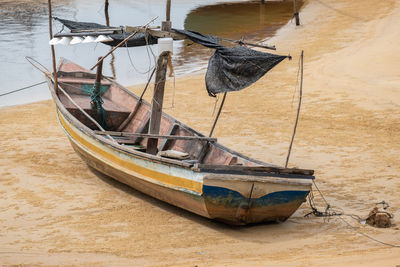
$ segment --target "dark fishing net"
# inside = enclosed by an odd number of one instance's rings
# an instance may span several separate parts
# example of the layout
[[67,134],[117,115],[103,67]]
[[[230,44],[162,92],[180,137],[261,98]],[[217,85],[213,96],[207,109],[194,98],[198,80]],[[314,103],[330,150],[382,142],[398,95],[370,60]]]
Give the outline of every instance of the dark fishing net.
[[[64,25],[71,30],[88,30],[92,29],[105,30],[110,29],[116,27],[110,27],[103,25],[95,23],[85,22],[79,22],[62,19],[58,18],[53,18],[59,21]],[[145,46],[146,45],[156,44],[158,38],[152,36],[147,33],[138,33],[131,38],[130,38],[124,46],[127,47]],[[105,42],[101,43],[111,46],[116,46],[127,37],[130,35],[127,33],[120,33],[116,34],[106,35],[113,39],[113,41]]]
[[184,30],[174,30],[177,32],[183,34],[193,41],[202,45],[216,50],[212,57],[210,58],[205,79],[206,81],[206,87],[209,95],[215,97],[217,93],[236,91],[246,88],[255,82],[268,72],[271,69],[287,57],[253,50],[246,47],[240,46],[229,48],[218,43],[218,37],[206,35],[197,32]]

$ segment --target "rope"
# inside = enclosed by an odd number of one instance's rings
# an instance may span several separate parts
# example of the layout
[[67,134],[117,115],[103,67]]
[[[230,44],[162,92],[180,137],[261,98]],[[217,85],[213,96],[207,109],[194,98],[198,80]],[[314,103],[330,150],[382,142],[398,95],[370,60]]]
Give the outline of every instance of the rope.
[[18,89],[11,91],[1,94],[0,93],[0,97],[10,94],[24,90],[40,85],[46,83],[46,81],[44,81],[28,86]]
[[93,110],[96,110],[97,114],[101,119],[101,126],[105,129],[107,129],[106,118],[106,112],[103,107],[102,105],[104,102],[101,96],[101,91],[100,84],[96,82],[94,86],[92,88],[90,96],[91,100],[91,102],[90,103]]
[[[359,234],[375,242],[388,246],[393,247],[400,248],[400,245],[396,245],[381,241],[359,230],[344,219],[342,216],[348,216],[356,220],[361,221],[361,219],[358,215],[350,214],[346,214],[343,212],[338,212],[337,210],[333,209],[324,196],[318,187],[314,180],[313,179],[313,183],[315,187],[324,201],[327,206],[324,212],[319,211],[315,208],[315,204],[313,200],[314,196],[311,189],[311,191],[308,199],[312,210],[311,212],[305,215],[305,217],[307,217],[312,214],[313,214],[317,217],[329,217],[336,216],[343,222],[347,225],[354,231]],[[375,204],[385,204],[385,202],[377,203]]]
[[[142,71],[137,68],[134,64],[127,45],[127,41],[125,44],[126,49],[127,47],[127,54],[131,65],[136,72],[140,74],[149,74],[151,71],[152,67],[152,63],[150,53],[150,51],[153,56],[153,59],[156,66],[156,57],[153,52],[150,46],[150,49],[149,46],[147,29],[149,27],[145,27],[146,31],[144,32],[146,44],[146,49],[149,62],[148,70]],[[124,32],[123,37],[125,37],[125,33]]]
[[43,65],[39,62],[33,58],[28,56],[26,56],[25,59],[34,67],[43,73],[48,76],[50,75],[50,71]]

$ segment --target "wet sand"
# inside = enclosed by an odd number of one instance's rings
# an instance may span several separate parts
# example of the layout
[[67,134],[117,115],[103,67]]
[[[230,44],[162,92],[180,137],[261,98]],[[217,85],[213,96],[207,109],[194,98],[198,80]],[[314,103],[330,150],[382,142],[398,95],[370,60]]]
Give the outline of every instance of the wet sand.
[[[0,264],[52,265],[84,265],[211,266],[373,266],[395,266],[400,264],[400,248],[393,248],[374,242],[358,234],[335,216],[329,220],[314,217],[303,218],[311,210],[306,203],[285,223],[243,227],[231,227],[205,219],[153,199],[90,170],[72,150],[55,117],[55,107],[51,100],[27,105],[0,109],[0,141],[1,147],[0,172]],[[348,217],[343,218],[363,232],[385,242],[400,245],[399,157],[400,153],[400,80],[398,44],[400,40],[400,5],[399,1],[345,0],[326,1],[310,0],[301,11],[302,26],[287,25],[268,41],[275,44],[282,55],[291,52],[294,61],[284,61],[258,83],[243,91],[229,94],[215,133],[223,144],[260,159],[280,165],[284,163],[294,121],[297,101],[292,102],[296,80],[298,55],[303,48],[305,52],[304,100],[301,116],[289,166],[315,169],[318,185],[331,205],[353,215],[366,216],[376,202],[387,201],[398,225],[388,229],[378,229],[363,225]],[[214,100],[207,96],[203,75],[176,79],[175,87],[172,80],[167,83],[166,111],[206,134],[212,125]],[[314,192],[317,204],[323,209],[323,203],[318,193]],[[135,86],[134,91],[139,92],[141,88]]]

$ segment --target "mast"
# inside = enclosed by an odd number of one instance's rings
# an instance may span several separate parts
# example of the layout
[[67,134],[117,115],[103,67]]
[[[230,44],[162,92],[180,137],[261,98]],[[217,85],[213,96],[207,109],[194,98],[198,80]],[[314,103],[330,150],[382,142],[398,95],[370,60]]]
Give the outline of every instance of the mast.
[[[171,51],[159,51],[160,54],[157,61],[155,84],[154,91],[151,108],[151,112],[149,128],[148,134],[158,135],[160,128],[162,113],[162,109],[166,77],[167,67]],[[163,21],[161,29],[164,31],[171,31],[170,11],[171,7],[171,0],[166,0],[166,21]],[[154,155],[158,153],[158,139],[154,138],[149,138],[147,144],[146,152]],[[160,44],[159,47],[160,50]]]
[[[149,128],[149,134],[159,134],[162,113],[162,109],[164,94],[167,67],[168,59],[170,52],[168,51],[163,51],[159,56],[157,63],[156,77],[154,91],[151,108],[151,114]],[[146,152],[153,155],[157,154],[158,150],[157,147],[158,143],[158,139],[154,138],[149,138],[147,143],[147,147]]]

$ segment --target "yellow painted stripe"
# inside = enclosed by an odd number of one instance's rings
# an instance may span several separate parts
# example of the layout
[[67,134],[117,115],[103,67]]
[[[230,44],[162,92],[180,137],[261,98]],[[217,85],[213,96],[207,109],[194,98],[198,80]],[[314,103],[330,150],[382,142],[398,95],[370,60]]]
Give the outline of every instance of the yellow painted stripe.
[[133,172],[151,179],[149,180],[153,179],[166,184],[179,187],[197,192],[202,194],[202,183],[188,179],[183,178],[170,175],[153,170],[137,165],[132,162],[128,160],[123,159],[101,148],[99,143],[90,142],[82,137],[73,129],[67,124],[69,124],[64,118],[58,109],[58,112],[60,122],[69,135],[74,139],[82,146],[91,152],[96,158],[100,159],[100,157],[107,160],[108,164],[113,163],[117,165],[120,170],[126,169]]

